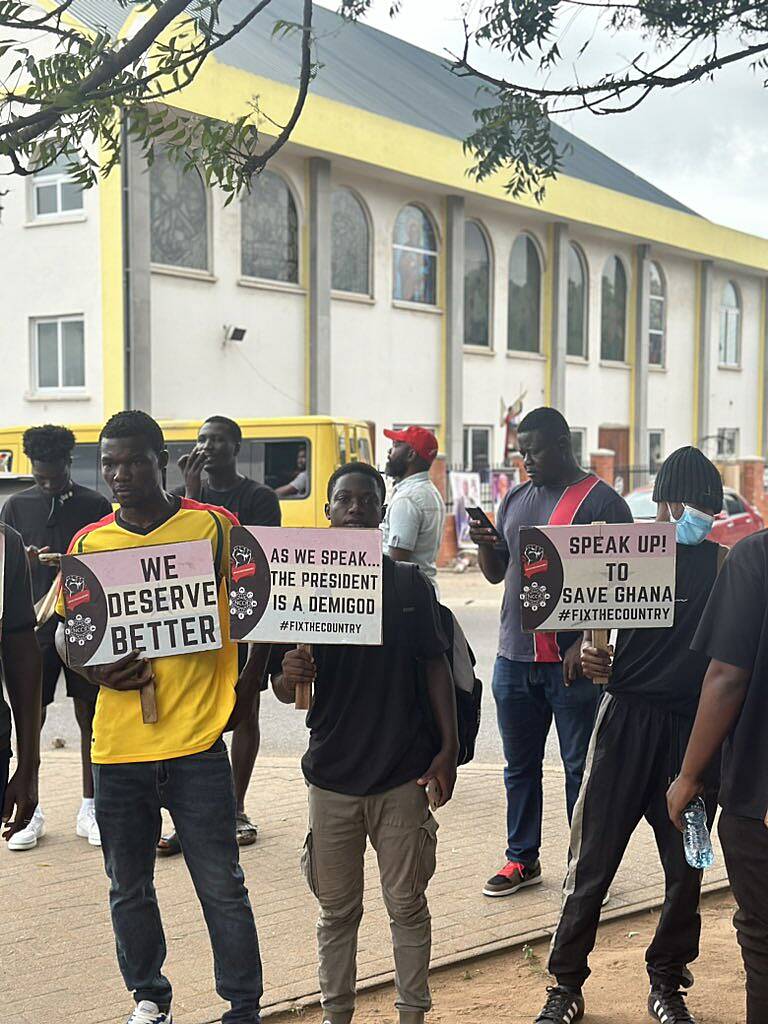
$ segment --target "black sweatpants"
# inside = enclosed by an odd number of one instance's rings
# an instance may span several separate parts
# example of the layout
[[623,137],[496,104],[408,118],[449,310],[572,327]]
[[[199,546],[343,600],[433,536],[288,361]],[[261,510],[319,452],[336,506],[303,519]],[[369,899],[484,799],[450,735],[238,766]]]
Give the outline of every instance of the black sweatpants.
[[[583,780],[572,823],[571,856],[560,919],[552,943],[548,968],[560,984],[580,988],[589,975],[588,957],[594,947],[602,901],[616,873],[632,834],[644,815],[653,829],[665,876],[665,899],[654,938],[646,953],[646,963],[653,987],[687,987],[693,980],[687,966],[698,957],[700,929],[699,901],[702,872],[690,868],[685,860],[682,836],[667,817],[666,797],[672,761],[670,752],[684,747],[692,724],[652,705],[632,702],[605,694],[600,705],[587,757]],[[706,796],[710,825],[716,809],[716,791]]]
[[734,920],[746,974],[747,1024],[768,1024],[768,827],[758,819],[731,815],[723,811],[719,823],[719,831],[731,888],[738,906]]

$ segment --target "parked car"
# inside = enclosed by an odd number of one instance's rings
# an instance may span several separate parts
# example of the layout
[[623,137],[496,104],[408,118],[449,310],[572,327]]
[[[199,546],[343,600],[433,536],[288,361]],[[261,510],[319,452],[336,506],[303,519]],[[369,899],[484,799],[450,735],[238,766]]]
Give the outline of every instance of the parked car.
[[[743,538],[764,528],[765,524],[759,511],[734,489],[726,487],[724,491],[724,508],[717,518],[708,539],[728,547],[732,546]],[[657,510],[656,504],[652,498],[653,489],[649,486],[637,489],[628,495],[626,499],[635,521],[639,521],[655,519]]]

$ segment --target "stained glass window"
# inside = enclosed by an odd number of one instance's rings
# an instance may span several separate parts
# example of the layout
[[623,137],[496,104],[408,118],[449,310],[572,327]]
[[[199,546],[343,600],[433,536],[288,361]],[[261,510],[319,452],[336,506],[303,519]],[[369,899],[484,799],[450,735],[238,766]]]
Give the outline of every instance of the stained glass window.
[[366,295],[371,294],[370,279],[370,241],[369,222],[361,202],[349,188],[339,188],[334,191],[332,197],[332,288],[341,291]]
[[587,277],[585,260],[579,248],[571,242],[568,251],[567,317],[567,355],[587,358]]
[[649,311],[648,363],[654,366],[663,366],[665,358],[665,314],[666,292],[664,279],[661,269],[657,263],[651,262],[649,266]]
[[489,249],[485,234],[477,222],[468,219],[465,224],[464,314],[464,345],[490,347],[490,273],[491,267]]
[[607,361],[624,362],[626,357],[626,310],[627,288],[626,271],[617,256],[610,256],[603,269],[601,288],[601,359]]
[[411,204],[403,208],[398,216],[395,226],[393,250],[393,298],[398,300],[431,305],[436,305],[437,263],[437,246],[434,228],[428,216],[420,207]]
[[738,292],[733,282],[728,281],[723,290],[720,313],[719,364],[729,366],[740,366],[740,322],[741,310]]
[[151,261],[157,264],[208,271],[208,214],[207,191],[200,175],[194,167],[184,172],[184,165],[171,160],[165,151],[156,152],[150,173]]
[[539,352],[540,345],[541,265],[536,245],[530,237],[524,234],[517,237],[512,247],[509,266],[508,295],[508,347],[510,351]]
[[297,284],[299,278],[299,241],[298,218],[295,201],[288,185],[280,175],[267,170],[262,172],[253,183],[251,190],[243,199],[241,205],[241,264],[243,276]]

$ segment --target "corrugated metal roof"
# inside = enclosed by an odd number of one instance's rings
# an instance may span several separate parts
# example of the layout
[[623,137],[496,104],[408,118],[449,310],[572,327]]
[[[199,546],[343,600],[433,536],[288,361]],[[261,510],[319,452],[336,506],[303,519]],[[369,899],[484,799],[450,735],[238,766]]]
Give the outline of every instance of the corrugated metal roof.
[[124,23],[129,14],[132,5],[122,6],[114,0],[73,0],[70,10],[73,15],[88,26],[98,29],[106,27],[112,35],[116,34]]
[[[361,23],[348,24],[330,10],[315,6],[314,23],[318,39],[316,55],[322,66],[311,88],[317,95],[452,138],[463,139],[474,129],[473,111],[482,103],[475,80],[452,75],[444,58]],[[301,21],[302,0],[273,0],[268,9],[215,55],[220,62],[286,84],[296,84],[299,66],[299,35],[272,36],[276,20]],[[570,143],[570,149],[563,159],[563,174],[688,214],[694,212],[644,179],[559,126],[552,125],[557,144]],[[75,0],[74,9],[87,22],[111,25],[126,18],[126,10],[114,0]],[[251,7],[251,0],[229,0],[221,7],[228,23],[237,22]],[[622,129],[621,119],[617,119],[617,131]]]

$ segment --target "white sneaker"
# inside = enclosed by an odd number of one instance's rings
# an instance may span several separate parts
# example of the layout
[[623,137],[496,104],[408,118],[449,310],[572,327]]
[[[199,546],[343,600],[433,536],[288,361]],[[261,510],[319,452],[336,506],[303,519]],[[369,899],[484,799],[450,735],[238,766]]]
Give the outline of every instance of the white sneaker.
[[126,1024],[172,1024],[172,1015],[170,1009],[167,1013],[160,1010],[156,1003],[147,1000],[143,1000],[138,1003],[133,1012],[127,1020]]
[[95,811],[92,804],[88,806],[82,806],[78,812],[76,820],[76,835],[81,838],[89,839],[92,826],[95,824]]
[[89,831],[88,838],[89,845],[96,847],[101,847],[101,842],[99,826],[95,819],[94,819]]
[[43,837],[45,833],[45,824],[43,812],[39,806],[35,810],[32,818],[26,827],[13,835],[8,841],[7,845],[9,850],[14,851],[22,851],[34,848],[37,844],[39,839]]

